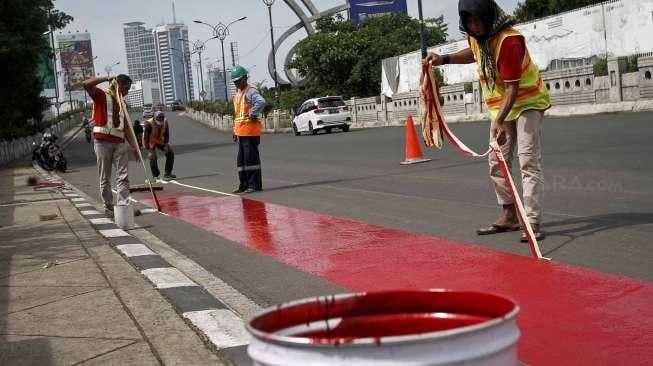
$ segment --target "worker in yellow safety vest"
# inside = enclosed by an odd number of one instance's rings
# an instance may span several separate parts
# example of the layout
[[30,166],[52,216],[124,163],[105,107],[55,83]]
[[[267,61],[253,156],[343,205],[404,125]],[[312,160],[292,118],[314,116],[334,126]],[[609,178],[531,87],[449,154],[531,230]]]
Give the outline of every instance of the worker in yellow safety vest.
[[231,78],[238,90],[233,99],[235,114],[234,120],[233,139],[238,145],[237,166],[239,181],[239,186],[232,192],[237,193],[250,193],[262,190],[262,183],[261,164],[259,152],[260,137],[262,129],[262,125],[259,116],[266,105],[266,101],[255,88],[248,85],[248,71],[243,67],[237,64],[231,72]]
[[177,177],[172,172],[174,164],[174,153],[169,144],[169,136],[170,134],[168,121],[163,111],[157,111],[153,118],[146,120],[144,128],[142,145],[148,150],[148,157],[152,174],[155,180],[159,178],[160,172],[158,165],[158,159],[156,153],[156,149],[163,151],[166,157],[164,177],[162,178],[167,182]]
[[[542,216],[541,201],[543,181],[541,154],[542,143],[541,132],[544,111],[550,107],[549,93],[543,82],[537,66],[531,58],[522,35],[513,27],[515,19],[503,11],[494,0],[459,0],[460,29],[467,34],[469,47],[453,54],[441,55],[430,53],[426,60],[435,65],[476,63],[481,86],[481,90],[491,118],[490,139],[498,142],[509,167],[511,165],[516,145],[521,174],[525,209],[537,240],[544,239],[545,234],[540,229]],[[490,174],[498,202],[502,207],[502,214],[494,223],[487,227],[479,228],[476,234],[483,235],[519,230],[520,224],[510,189],[501,172],[496,154],[492,153],[489,158]],[[526,234],[522,232],[521,241],[527,242]]]

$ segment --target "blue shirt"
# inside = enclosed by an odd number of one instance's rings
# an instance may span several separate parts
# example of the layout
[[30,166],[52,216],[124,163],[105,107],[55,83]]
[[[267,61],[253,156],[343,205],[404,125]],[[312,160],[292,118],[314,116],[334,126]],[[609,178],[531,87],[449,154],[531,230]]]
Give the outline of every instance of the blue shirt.
[[247,92],[245,96],[246,102],[251,105],[250,113],[249,118],[256,118],[263,110],[267,104],[265,100],[261,95],[257,89],[250,87]]

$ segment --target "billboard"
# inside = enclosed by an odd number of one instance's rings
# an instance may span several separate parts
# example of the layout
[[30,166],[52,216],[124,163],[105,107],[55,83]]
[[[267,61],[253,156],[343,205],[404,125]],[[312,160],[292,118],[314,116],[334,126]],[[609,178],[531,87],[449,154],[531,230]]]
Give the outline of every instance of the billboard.
[[369,0],[348,0],[349,7],[349,16],[351,21],[355,24],[357,24],[363,21],[368,17],[377,15],[381,15],[391,13],[398,13],[407,14],[407,5],[406,0],[379,0],[375,1]]
[[[596,5],[590,6],[516,25],[516,29],[520,31],[524,37],[531,57],[540,70],[546,70],[554,60],[600,57],[606,54],[619,57],[653,52],[653,0],[630,1],[626,0],[614,0]],[[410,53],[397,56],[395,60],[389,60],[382,65],[382,94],[390,97],[395,93],[403,93],[418,90],[421,62],[420,50]],[[451,64],[441,66],[446,84],[453,84],[478,80],[476,64],[459,65]],[[454,53],[470,46],[465,39],[429,48],[429,52],[444,54]]]
[[59,48],[62,71],[64,72],[64,83],[66,91],[70,90],[70,86],[78,82],[82,81],[95,74],[91,44],[90,33],[75,33],[73,34],[62,34],[57,36],[57,40]]
[[41,81],[43,90],[41,95],[50,98],[55,96],[55,79],[52,54],[52,46],[50,37],[50,33],[44,36],[48,45],[39,56],[37,66],[36,73],[39,80]]

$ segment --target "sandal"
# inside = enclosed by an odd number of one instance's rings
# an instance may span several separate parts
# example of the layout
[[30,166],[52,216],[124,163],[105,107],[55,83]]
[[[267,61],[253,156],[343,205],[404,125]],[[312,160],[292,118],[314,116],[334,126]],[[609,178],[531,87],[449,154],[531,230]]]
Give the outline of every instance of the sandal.
[[488,235],[500,233],[516,231],[522,227],[518,223],[508,226],[499,225],[493,222],[490,227],[480,228],[476,230],[477,235]]

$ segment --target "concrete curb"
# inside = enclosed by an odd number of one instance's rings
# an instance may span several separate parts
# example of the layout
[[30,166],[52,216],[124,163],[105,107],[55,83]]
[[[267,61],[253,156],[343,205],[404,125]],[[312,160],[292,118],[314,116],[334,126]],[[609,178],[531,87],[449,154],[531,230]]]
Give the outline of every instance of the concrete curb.
[[60,181],[66,183],[61,189],[64,196],[69,201],[100,235],[109,241],[110,245],[151,283],[159,292],[175,309],[182,318],[215,350],[240,365],[252,364],[246,350],[251,338],[245,329],[243,319],[227,305],[167,261],[138,238],[121,229],[93,204],[86,199],[84,193],[75,189],[57,175],[45,172],[40,167],[34,166],[37,171],[49,181]]

